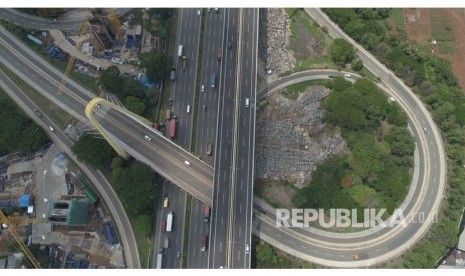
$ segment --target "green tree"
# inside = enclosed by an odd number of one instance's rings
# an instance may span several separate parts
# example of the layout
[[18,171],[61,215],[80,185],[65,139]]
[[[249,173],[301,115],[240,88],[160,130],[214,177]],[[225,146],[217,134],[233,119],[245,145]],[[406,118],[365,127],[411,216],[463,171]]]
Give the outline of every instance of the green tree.
[[132,112],[138,115],[142,115],[146,108],[145,104],[143,101],[136,97],[132,96],[129,96],[124,99],[124,104],[127,109]]
[[104,70],[99,80],[103,87],[109,90],[109,92],[116,93],[114,94],[120,95],[123,91],[124,84],[124,80],[120,73],[119,67],[115,66],[111,66]]
[[137,162],[128,168],[118,169],[119,170],[114,169],[112,173],[112,183],[121,199],[129,217],[136,217],[142,214],[150,214],[152,208],[153,202],[156,198],[155,173],[151,168],[144,164]]
[[352,69],[356,71],[361,71],[363,68],[363,61],[360,59],[355,59],[352,63]]
[[72,147],[72,151],[76,156],[78,160],[98,169],[103,168],[106,162],[107,162],[117,155],[113,149],[107,142],[107,141],[101,138],[97,138],[89,134],[83,134],[79,139]]
[[155,49],[152,49],[150,52],[144,53],[140,55],[141,62],[141,66],[146,70],[147,79],[151,82],[157,81],[159,82],[167,78],[170,72],[170,68],[171,60],[167,54],[159,52]]
[[338,38],[333,40],[333,42],[330,48],[330,54],[331,58],[337,65],[341,66],[345,66],[345,64],[350,62],[354,59],[355,50],[351,44],[345,40],[343,39]]

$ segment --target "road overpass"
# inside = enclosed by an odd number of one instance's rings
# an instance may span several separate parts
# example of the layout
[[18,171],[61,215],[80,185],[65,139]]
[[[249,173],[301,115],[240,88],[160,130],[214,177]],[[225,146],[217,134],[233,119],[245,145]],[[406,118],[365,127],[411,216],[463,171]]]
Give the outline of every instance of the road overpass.
[[[423,235],[429,227],[429,224],[419,224],[409,223],[406,228],[378,229],[365,232],[344,235],[319,231],[315,229],[278,229],[274,227],[273,211],[266,208],[262,203],[258,202],[267,211],[262,215],[258,214],[261,224],[256,231],[261,238],[286,251],[303,259],[329,266],[348,267],[370,266],[384,261],[403,252]],[[367,66],[377,66],[382,80],[391,86],[387,90],[393,95],[409,116],[409,123],[417,141],[417,146],[415,164],[416,176],[408,197],[402,206],[407,213],[406,218],[412,217],[414,213],[423,212],[428,215],[438,210],[441,200],[445,185],[445,157],[442,146],[442,141],[438,131],[425,107],[411,91],[387,69],[377,64],[375,59],[371,59]],[[6,38],[1,35],[1,50],[2,62],[10,62],[10,68],[15,69],[21,68],[20,76],[31,83],[37,84],[41,92],[49,93],[56,90],[47,90],[42,87],[51,86],[57,87],[56,80],[48,74],[54,74],[51,69],[40,69],[41,65],[28,64],[27,58],[18,59],[16,56],[20,50],[16,51],[4,46]],[[354,262],[352,256],[355,250],[369,252],[370,257],[366,260]],[[71,97],[66,100],[66,106],[76,105],[76,99]],[[131,137],[136,141],[141,142],[144,133],[139,130],[139,137]],[[72,85],[66,89],[83,93],[78,87]],[[430,131],[427,136],[422,130],[426,126]],[[40,72],[30,72],[31,68]],[[128,131],[120,127],[119,131]],[[143,145],[140,151],[147,148]],[[43,70],[50,70],[46,74]]]

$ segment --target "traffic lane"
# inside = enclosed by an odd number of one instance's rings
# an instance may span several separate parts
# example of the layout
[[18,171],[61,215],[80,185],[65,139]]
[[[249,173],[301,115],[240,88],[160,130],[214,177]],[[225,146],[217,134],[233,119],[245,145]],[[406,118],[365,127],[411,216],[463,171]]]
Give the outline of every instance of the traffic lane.
[[[224,69],[225,74],[220,75],[222,91],[221,94],[222,102],[221,111],[219,111],[219,117],[220,121],[219,130],[220,141],[219,151],[216,152],[217,156],[216,168],[219,168],[216,182],[222,184],[215,187],[217,197],[214,203],[215,211],[215,220],[213,230],[215,234],[215,238],[213,242],[214,251],[212,254],[213,258],[210,267],[216,268],[220,266],[224,266],[226,262],[228,244],[226,239],[228,230],[229,224],[230,199],[231,179],[230,181],[231,173],[230,169],[231,163],[231,151],[233,135],[233,124],[232,108],[234,105],[234,101],[230,91],[226,92],[226,87],[233,88],[235,75],[227,75],[227,68]],[[228,21],[235,17],[232,12],[232,16],[228,16]],[[232,67],[235,64],[229,61]]]
[[[32,87],[36,89],[49,99],[54,102],[58,102],[62,103],[61,107],[67,111],[70,115],[75,116],[81,120],[86,119],[84,112],[84,108],[87,103],[78,97],[71,94],[65,92],[60,95],[54,95],[48,92],[51,90],[54,91],[58,88],[52,84],[50,84],[48,79],[36,72],[32,72],[32,71],[23,66],[14,66],[19,64],[13,56],[5,55],[5,52],[0,48],[1,62],[5,64],[22,78],[26,80],[29,83],[33,83],[36,85]],[[63,107],[70,107],[69,109]]]
[[[155,140],[155,146],[162,145],[164,146],[163,152],[169,151],[172,156],[171,157],[178,160],[177,162],[183,164],[184,170],[194,171],[202,176],[206,180],[211,179],[213,174],[213,170],[210,166],[196,158],[191,155],[191,153],[179,147],[173,143],[167,138],[161,135],[161,133],[147,126],[142,124],[137,120],[120,112],[120,110],[111,108],[104,114],[107,114],[119,122],[123,122],[131,127],[128,129],[136,129],[138,133],[142,133],[140,136],[143,138],[146,134],[150,138]],[[189,164],[185,163],[186,160]],[[131,135],[135,135],[132,132]],[[146,141],[148,140],[144,139]]]
[[203,177],[192,170],[190,166],[186,166],[182,161],[173,160],[173,158],[164,147],[158,145],[143,138],[143,135],[135,134],[140,130],[132,125],[123,125],[123,122],[105,116],[102,124],[106,127],[107,131],[111,129],[111,134],[115,137],[120,137],[120,140],[127,145],[141,154],[140,155],[149,161],[151,166],[156,168],[163,176],[180,185],[185,185],[185,189],[192,194],[199,197],[203,200],[208,201],[211,195],[211,188],[205,185],[210,180]]
[[[23,67],[28,69],[36,67],[46,76],[55,82],[61,83],[64,77],[64,74],[48,64],[45,60],[29,49],[27,46],[12,35],[4,28],[0,25],[0,37],[2,41],[1,46],[7,55],[13,57],[17,56],[16,61],[19,63],[14,66]],[[74,81],[69,79],[68,78],[65,84],[65,88],[71,91],[73,95],[77,95],[85,101],[90,101],[94,96],[94,94],[85,89]],[[54,91],[54,88],[49,88],[53,91]]]
[[11,21],[23,26],[36,29],[59,29],[68,30],[78,28],[82,21],[86,19],[85,17],[83,18],[71,21],[66,20],[66,21],[61,20],[60,19],[58,23],[51,19],[47,19],[24,13],[20,11],[16,11],[12,9],[2,8],[4,9],[0,9],[0,17],[7,20]]
[[162,233],[161,238],[160,245],[164,245],[165,239],[167,236],[169,239],[169,247],[163,250],[163,252],[165,259],[165,268],[181,268],[181,253],[178,259],[178,252],[182,251],[183,242],[184,224],[185,219],[184,215],[185,209],[185,192],[180,190],[177,186],[167,181],[166,189],[164,197],[161,199],[162,205],[165,196],[167,196],[169,204],[167,208],[163,208],[164,210],[162,219],[166,222],[166,217],[169,212],[173,212],[173,223],[171,232]]
[[193,200],[191,207],[191,217],[189,233],[189,239],[190,237],[188,252],[189,250],[188,259],[188,268],[206,268],[208,264],[208,247],[206,252],[201,251],[202,237],[209,236],[209,229],[210,223],[204,222],[204,204],[197,200]]
[[242,47],[244,58],[241,59],[241,81],[241,86],[238,106],[239,110],[238,126],[238,130],[237,169],[237,183],[235,195],[235,210],[234,241],[233,245],[234,247],[233,266],[236,268],[246,268],[249,259],[246,250],[247,245],[249,245],[251,233],[247,232],[251,219],[250,203],[252,194],[251,190],[253,179],[250,169],[253,164],[253,160],[251,150],[252,149],[250,135],[253,135],[253,129],[252,121],[253,115],[252,108],[245,106],[245,98],[251,100],[255,90],[253,79],[254,74],[253,70],[255,60],[253,51],[255,47],[254,33],[256,28],[253,18],[254,14],[252,9],[244,9],[243,40]]

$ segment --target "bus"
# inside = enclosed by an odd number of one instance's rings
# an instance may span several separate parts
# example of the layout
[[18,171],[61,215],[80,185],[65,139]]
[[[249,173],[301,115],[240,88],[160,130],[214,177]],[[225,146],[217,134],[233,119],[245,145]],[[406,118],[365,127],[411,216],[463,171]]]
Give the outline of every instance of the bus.
[[169,212],[167,216],[167,223],[166,230],[167,232],[171,232],[172,231],[173,217],[173,212]]

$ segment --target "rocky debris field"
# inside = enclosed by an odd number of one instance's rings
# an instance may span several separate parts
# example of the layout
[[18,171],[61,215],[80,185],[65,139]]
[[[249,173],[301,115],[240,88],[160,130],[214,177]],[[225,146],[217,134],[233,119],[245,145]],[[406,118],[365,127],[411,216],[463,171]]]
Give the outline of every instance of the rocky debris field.
[[259,57],[265,61],[265,71],[270,70],[272,71],[267,76],[272,79],[275,78],[281,74],[292,71],[296,62],[293,52],[289,50],[290,38],[291,34],[289,16],[283,8],[267,8],[265,9],[260,9],[259,28],[259,45],[258,50]]
[[276,180],[285,179],[295,181],[295,186],[301,188],[310,178],[311,172],[330,155],[337,155],[345,150],[345,143],[338,133],[327,133],[326,126],[322,120],[324,116],[324,110],[320,106],[320,101],[330,93],[330,89],[320,86],[311,86],[294,101],[286,98],[279,92],[268,99],[269,104],[257,113],[255,163],[255,179],[262,179],[270,178]]

